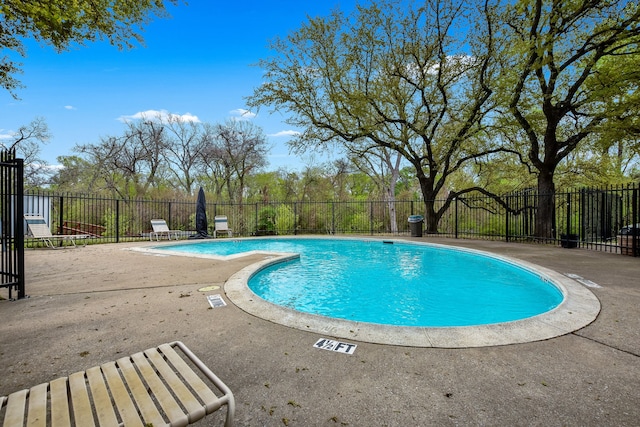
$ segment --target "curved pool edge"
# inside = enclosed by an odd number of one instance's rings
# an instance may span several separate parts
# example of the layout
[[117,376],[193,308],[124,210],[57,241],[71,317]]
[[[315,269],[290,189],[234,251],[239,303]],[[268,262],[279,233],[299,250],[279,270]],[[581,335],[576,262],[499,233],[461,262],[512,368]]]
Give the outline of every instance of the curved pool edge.
[[564,297],[562,302],[552,310],[530,318],[502,323],[472,326],[446,327],[406,327],[357,322],[305,313],[277,305],[264,300],[252,292],[248,286],[249,279],[259,271],[271,265],[297,257],[295,254],[279,254],[246,267],[231,276],[224,286],[224,290],[227,296],[234,304],[247,313],[274,323],[301,330],[326,335],[337,338],[371,343],[414,347],[457,348],[496,346],[540,341],[568,334],[584,327],[593,322],[599,314],[601,306],[596,296],[585,287],[574,280],[547,268],[520,260],[477,250],[448,245],[397,240],[409,244],[437,246],[480,254],[502,260],[528,269],[546,278],[561,291]]

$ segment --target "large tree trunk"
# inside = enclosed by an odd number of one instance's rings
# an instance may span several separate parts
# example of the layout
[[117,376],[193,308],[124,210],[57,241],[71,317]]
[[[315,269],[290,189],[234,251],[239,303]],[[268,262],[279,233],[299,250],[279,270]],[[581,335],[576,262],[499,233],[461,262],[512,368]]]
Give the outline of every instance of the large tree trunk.
[[395,195],[390,191],[388,191],[386,196],[390,222],[390,232],[393,234],[397,234],[398,232],[397,216],[395,199]]
[[439,218],[437,215],[435,207],[435,200],[438,192],[434,188],[434,181],[432,177],[425,174],[423,172],[419,167],[415,167],[418,171],[417,177],[420,185],[424,202],[425,210],[424,214],[425,218],[425,233],[438,233],[438,226]]
[[554,174],[553,170],[541,170],[538,175],[538,202],[537,211],[535,219],[535,237],[543,239],[555,239],[555,195]]
[[432,198],[425,200],[424,205],[425,203],[425,232],[428,233],[434,233],[434,234],[438,232],[438,218],[435,209],[435,200]]
[[400,156],[398,156],[398,160],[396,163],[396,167],[390,167],[391,174],[389,184],[387,188],[385,189],[387,197],[388,211],[389,211],[391,232],[393,234],[397,234],[398,230],[397,217],[395,198],[395,191],[396,185],[399,175],[399,168]]

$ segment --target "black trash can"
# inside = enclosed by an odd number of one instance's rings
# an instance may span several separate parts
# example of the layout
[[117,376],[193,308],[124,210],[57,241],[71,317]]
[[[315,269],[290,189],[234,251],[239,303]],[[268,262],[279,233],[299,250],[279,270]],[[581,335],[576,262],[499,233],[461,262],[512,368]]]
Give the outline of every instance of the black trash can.
[[423,216],[419,215],[411,215],[408,219],[409,224],[410,228],[410,233],[411,237],[422,237],[422,232],[424,220]]

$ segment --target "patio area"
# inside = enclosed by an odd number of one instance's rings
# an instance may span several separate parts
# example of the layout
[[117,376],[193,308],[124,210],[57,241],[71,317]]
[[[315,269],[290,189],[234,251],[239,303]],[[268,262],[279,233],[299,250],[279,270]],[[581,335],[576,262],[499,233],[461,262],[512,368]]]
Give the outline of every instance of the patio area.
[[[575,274],[600,287],[589,287],[601,302],[601,312],[593,323],[572,333],[543,341],[512,345],[456,349],[404,347],[349,341],[358,347],[352,355],[318,349],[313,346],[320,338],[334,338],[276,324],[243,312],[223,293],[227,279],[246,266],[264,259],[264,254],[224,261],[134,252],[128,248],[155,245],[149,242],[90,245],[82,249],[26,249],[27,299],[16,301],[0,300],[0,396],[171,341],[182,340],[232,389],[236,400],[236,425],[241,426],[372,426],[455,425],[605,425],[630,426],[639,424],[640,408],[637,390],[640,383],[640,266],[638,258],[610,253],[528,244],[434,238],[408,239],[467,247],[527,261],[563,274]],[[195,424],[203,426],[223,425],[225,409]],[[205,296],[221,294],[227,306],[212,308]],[[0,290],[0,296],[7,298],[6,290]]]

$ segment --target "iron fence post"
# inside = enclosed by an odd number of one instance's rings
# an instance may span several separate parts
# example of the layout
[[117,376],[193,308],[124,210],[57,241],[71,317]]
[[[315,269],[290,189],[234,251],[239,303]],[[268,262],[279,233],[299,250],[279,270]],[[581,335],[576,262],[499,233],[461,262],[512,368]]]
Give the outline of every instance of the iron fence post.
[[455,197],[454,200],[454,238],[458,240],[458,197]]
[[373,214],[374,216],[373,207],[373,201],[371,201],[370,204],[370,234],[373,235],[374,233],[374,219]]
[[57,234],[63,234],[63,228],[64,208],[64,196],[61,195],[59,198],[59,210],[58,225],[58,229]]
[[119,243],[120,239],[119,240],[120,235],[119,231],[120,223],[119,213],[120,209],[120,200],[116,198],[116,208],[115,223],[116,243]]
[[24,212],[24,199],[23,195],[24,181],[24,159],[16,159],[16,186],[18,190],[16,200],[15,218],[13,222],[15,227],[14,238],[14,247],[15,255],[14,262],[16,264],[18,299],[26,298],[26,282],[24,260],[24,220],[22,216]]
[[506,206],[505,213],[505,242],[509,242],[510,238],[509,233],[510,222],[509,224],[510,212],[510,196],[506,196],[505,198],[507,207]]
[[334,234],[336,233],[335,216],[335,202],[333,202],[331,203],[332,213],[332,219],[331,230],[332,234]]
[[631,233],[631,255],[635,257],[640,255],[640,248],[638,244],[640,237],[640,230],[637,229],[636,226],[640,220],[640,210],[639,212],[640,205],[637,191],[639,187],[635,187],[631,193],[630,221],[632,228]]
[[571,193],[567,191],[566,201],[567,199],[566,206],[566,231],[567,235],[573,234],[571,232],[572,228],[571,217]]
[[[579,198],[578,202],[579,206],[579,216],[583,219],[587,217],[587,189],[585,188],[581,188],[579,194]],[[581,222],[583,223],[581,227],[580,227],[583,235],[584,235],[586,230],[585,229],[584,220]]]

